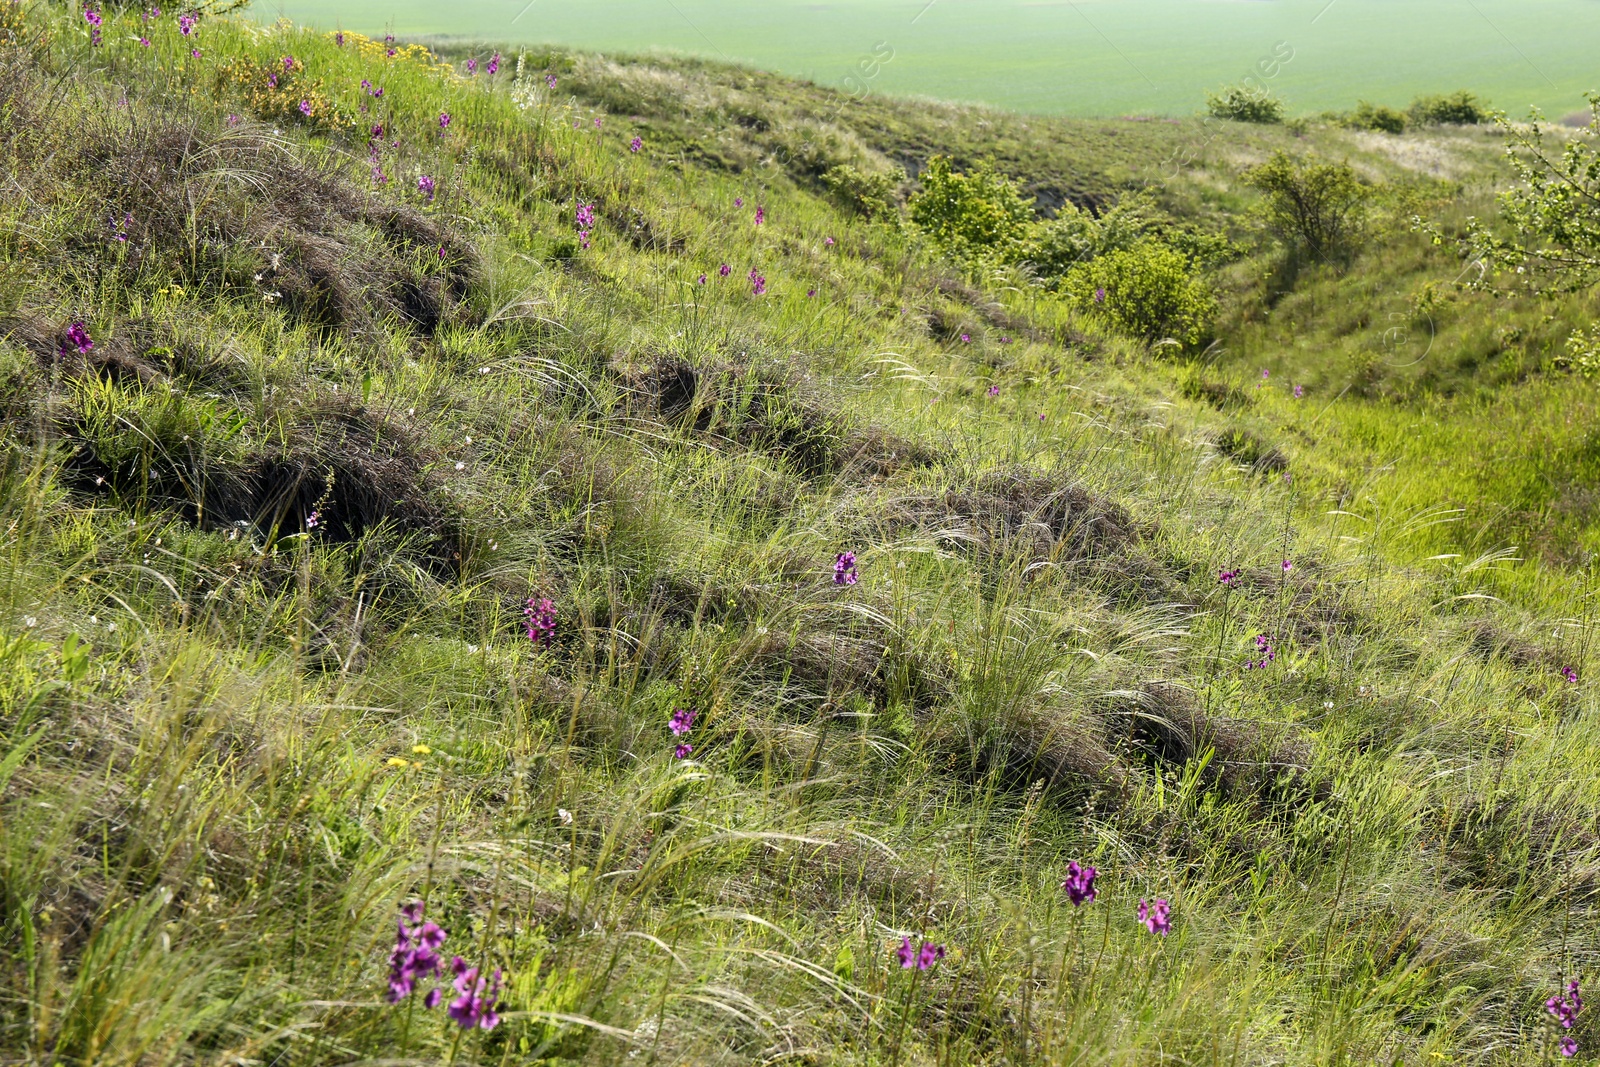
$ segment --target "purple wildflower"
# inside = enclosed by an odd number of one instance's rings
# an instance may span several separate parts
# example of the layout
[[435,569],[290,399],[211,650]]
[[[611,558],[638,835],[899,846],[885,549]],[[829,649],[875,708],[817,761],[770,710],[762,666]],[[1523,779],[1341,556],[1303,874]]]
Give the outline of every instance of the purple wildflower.
[[725,278],[731,275],[731,266],[725,263],[719,267],[719,276]]
[[676,736],[682,737],[691,731],[698,716],[698,712],[692,708],[679,708],[673,710],[669,722],[669,729]]
[[557,83],[557,76],[552,73],[546,75],[546,80],[547,88],[551,90],[555,90]]
[[384,40],[385,44],[390,44],[394,43],[395,39],[394,35],[390,33],[386,34]]
[[835,239],[831,236],[826,236],[824,242],[825,247],[832,247],[836,244]]
[[457,956],[452,962],[452,969],[456,976],[453,985],[459,996],[447,1007],[447,1015],[463,1029],[480,1028],[488,1031],[498,1025],[499,1019],[495,1009],[503,973],[497,968],[490,981],[483,978],[476,967],[469,968],[461,957]]
[[969,333],[963,333],[959,336],[962,343],[970,343],[971,338]]
[[1103,304],[1106,297],[1106,290],[1102,287],[1097,287],[1095,294],[1095,302]]
[[430,176],[424,175],[418,178],[418,184],[419,192],[423,193],[430,202],[434,199],[435,193],[435,180]]
[[282,57],[283,65],[286,71],[293,71],[296,61],[292,55],[286,55]]
[[198,47],[191,50],[190,54],[192,58],[197,59],[201,58],[202,52]]
[[838,585],[853,585],[858,583],[857,557],[855,553],[847,551],[837,555],[834,567],[833,584]]
[[1170,931],[1170,903],[1164,899],[1157,899],[1152,906],[1141,898],[1137,911],[1138,920],[1145,925],[1150,932],[1165,937]]
[[84,322],[75,322],[67,329],[64,341],[60,343],[58,350],[59,356],[65,356],[74,348],[78,354],[86,354],[93,349],[94,344],[87,331]]
[[754,222],[755,225],[759,226],[763,224],[765,220],[765,213],[764,206],[758,206],[755,213]]
[[1577,670],[1571,666],[1567,666],[1562,669],[1561,674],[1565,681],[1571,684],[1576,684],[1579,679]]
[[306,117],[310,117],[312,110],[312,106],[309,100],[302,100],[299,105],[299,111]]
[[[402,917],[397,923],[396,942],[389,958],[390,968],[388,1001],[398,1003],[414,991],[416,980],[441,973],[441,961],[437,951],[447,940],[447,933],[435,923],[423,921],[423,902],[417,901],[401,908]],[[440,990],[435,989],[425,997],[425,1006],[430,1008],[438,1003]]]
[[998,397],[1000,394],[1000,388],[998,384],[991,384],[988,388],[987,395],[991,397]]
[[1576,1041],[1569,1035],[1564,1035],[1558,1047],[1563,1057],[1569,1058],[1573,1057],[1577,1054],[1578,1048]]
[[594,219],[594,205],[590,203],[580,203],[576,210],[576,223],[579,229],[589,229],[593,227]]
[[692,745],[685,743],[678,743],[674,749],[674,757],[681,760],[690,757],[694,750]]
[[83,15],[86,21],[90,26],[97,27],[101,26],[103,21],[102,17],[98,12],[91,8],[85,8]]
[[138,38],[140,45],[147,48],[151,46],[151,41],[146,37],[142,36]]
[[475,57],[473,58],[469,58],[466,62],[466,68],[471,76],[475,76],[478,68],[478,63]]
[[315,530],[320,524],[320,510],[314,510],[306,516],[305,524],[308,530]]
[[375,99],[381,99],[384,95],[385,91],[383,87],[377,87],[372,94]]
[[742,197],[736,197],[734,201],[735,208],[742,208],[744,204],[744,201]]
[[338,47],[344,47],[345,43],[345,36],[341,30],[335,34],[335,42]]
[[1261,376],[1264,381],[1270,378],[1270,371],[1264,368],[1261,372]]
[[1232,587],[1237,581],[1242,573],[1241,569],[1236,569],[1232,570],[1223,570],[1219,572],[1218,579],[1219,583],[1225,586]]
[[707,281],[707,275],[703,272],[698,276],[697,284],[701,285],[705,285]]
[[602,128],[603,120],[601,116],[596,116],[593,121],[594,127],[596,130]]
[[441,112],[438,120],[441,130],[447,129],[450,125],[452,120],[451,115],[447,112]]
[[641,151],[643,144],[641,136],[635,136],[630,143],[629,150],[633,153],[637,153]]
[[267,80],[270,88],[275,90],[278,86],[278,77],[276,73],[269,73]]
[[194,15],[185,14],[179,17],[179,25],[180,33],[184,36],[190,36],[194,31],[197,19]]
[[1083,867],[1076,860],[1069,862],[1067,878],[1060,884],[1075,907],[1094,901],[1096,897],[1094,882],[1098,871],[1092,866]]
[[757,274],[753,279],[753,295],[763,295],[766,291],[766,280],[764,276]]
[[240,116],[236,114],[230,114],[227,118],[227,123],[230,127],[239,125],[242,120]]
[[809,298],[813,298],[817,295],[817,291],[814,287],[808,289],[806,295]]
[[501,55],[496,51],[492,56],[486,68],[490,75],[496,75],[501,65]]
[[945,946],[921,939],[918,947],[913,949],[910,937],[903,937],[901,945],[894,950],[902,969],[924,971],[931,969],[935,963],[944,958],[947,953]]
[[1282,561],[1282,572],[1286,574],[1291,572],[1293,568],[1293,564],[1291,560],[1286,559]]
[[1256,653],[1262,657],[1258,660],[1247,660],[1244,666],[1246,670],[1256,669],[1261,670],[1265,669],[1271,662],[1275,661],[1275,650],[1271,644],[1269,635],[1261,634],[1254,639]]
[[1008,336],[1003,336],[999,338],[999,344],[1008,344],[1012,343],[1012,339]]
[[555,609],[551,600],[547,598],[536,600],[531,597],[526,602],[524,610],[526,630],[528,637],[535,647],[542,645],[546,647],[553,645],[557,625]]
[[590,239],[590,231],[586,230],[579,230],[578,235],[581,249],[587,250],[591,248]]
[[1293,385],[1293,396],[1298,399],[1303,397],[1304,391],[1303,386],[1299,384]]

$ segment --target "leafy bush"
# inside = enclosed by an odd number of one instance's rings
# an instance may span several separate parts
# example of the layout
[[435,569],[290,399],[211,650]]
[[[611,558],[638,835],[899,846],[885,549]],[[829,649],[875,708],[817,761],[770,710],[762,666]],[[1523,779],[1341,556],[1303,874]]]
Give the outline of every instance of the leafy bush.
[[1353,128],[1396,134],[1404,132],[1407,124],[1406,115],[1394,109],[1380,105],[1374,105],[1366,101],[1360,101],[1357,108],[1346,120],[1346,125]]
[[1519,181],[1500,196],[1501,210],[1513,234],[1507,239],[1475,219],[1470,220],[1465,250],[1502,271],[1515,272],[1519,286],[1556,292],[1580,291],[1600,279],[1600,132],[1600,93],[1590,93],[1591,123],[1559,152],[1547,151],[1543,141],[1543,125],[1537,118],[1526,124],[1513,124],[1502,115],[1495,120],[1507,134],[1507,159]]
[[1268,229],[1288,246],[1323,260],[1352,251],[1358,241],[1367,189],[1347,163],[1322,163],[1310,159],[1298,160],[1279,150],[1265,163],[1244,173],[1244,182],[1266,195],[1264,209]]
[[1099,316],[1118,329],[1148,341],[1172,339],[1190,347],[1209,339],[1218,307],[1215,295],[1193,275],[1189,263],[1182,254],[1153,239],[1139,242],[1131,248],[1115,250],[1071,269],[1062,284],[1063,291],[1078,308]]
[[905,171],[898,166],[887,172],[866,172],[847,164],[839,164],[827,170],[822,179],[825,186],[842,205],[867,218],[879,217],[890,212],[895,203],[897,189],[906,179]]
[[1283,103],[1264,90],[1238,86],[1226,87],[1220,94],[1207,93],[1208,111],[1212,117],[1242,122],[1262,124],[1277,124],[1283,121]]
[[1128,250],[1147,240],[1156,240],[1181,254],[1192,269],[1205,269],[1237,257],[1240,249],[1222,235],[1202,231],[1191,223],[1176,221],[1141,191],[1122,197],[1113,208],[1097,218],[1069,204],[1064,206],[1055,218],[1036,225],[1020,256],[1046,284],[1060,280],[1074,267],[1112,252]]
[[1006,259],[1020,247],[1034,219],[1032,200],[1025,198],[1013,181],[998,172],[986,161],[965,174],[954,171],[947,157],[935,156],[921,176],[921,189],[908,203],[912,220],[926,232],[941,249],[960,259],[996,254]]
[[1413,101],[1408,110],[1411,122],[1416,125],[1441,124],[1453,124],[1470,125],[1487,121],[1492,117],[1487,107],[1479,101],[1474,94],[1466,90],[1460,90],[1452,94],[1420,96]]

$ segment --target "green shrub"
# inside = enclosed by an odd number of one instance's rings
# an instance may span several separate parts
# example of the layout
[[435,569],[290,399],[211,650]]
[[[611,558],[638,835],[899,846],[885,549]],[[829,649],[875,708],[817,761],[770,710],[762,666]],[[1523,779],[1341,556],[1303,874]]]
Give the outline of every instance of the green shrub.
[[909,202],[910,216],[942,250],[960,259],[993,255],[1011,259],[1023,243],[1034,220],[1033,201],[1024,197],[1014,182],[998,172],[986,161],[965,174],[954,171],[947,157],[935,156],[920,177],[921,189]]
[[1491,115],[1486,105],[1480,102],[1474,94],[1466,90],[1460,90],[1452,94],[1420,96],[1413,101],[1408,110],[1411,122],[1416,125],[1443,124],[1471,125],[1489,121]]
[[1347,163],[1324,163],[1310,159],[1298,160],[1279,150],[1265,163],[1244,173],[1244,181],[1264,194],[1266,222],[1269,231],[1292,248],[1321,260],[1350,252],[1358,244],[1367,190]]
[[1235,121],[1262,124],[1277,124],[1283,122],[1283,103],[1264,90],[1234,86],[1224,88],[1220,94],[1207,93],[1208,112],[1213,117]]
[[1366,101],[1360,101],[1355,111],[1346,119],[1345,124],[1352,128],[1371,130],[1393,134],[1403,133],[1407,124],[1406,115],[1394,109],[1380,105],[1374,105]]
[[1063,291],[1078,308],[1099,316],[1118,329],[1148,341],[1174,339],[1189,348],[1209,339],[1218,307],[1214,294],[1194,276],[1189,263],[1182,254],[1153,239],[1142,241],[1131,248],[1113,251],[1071,269],[1062,283]]
[[845,163],[831,167],[821,178],[832,195],[844,206],[867,218],[878,217],[889,213],[895,206],[897,189],[906,179],[905,171],[898,166],[887,172],[866,172]]

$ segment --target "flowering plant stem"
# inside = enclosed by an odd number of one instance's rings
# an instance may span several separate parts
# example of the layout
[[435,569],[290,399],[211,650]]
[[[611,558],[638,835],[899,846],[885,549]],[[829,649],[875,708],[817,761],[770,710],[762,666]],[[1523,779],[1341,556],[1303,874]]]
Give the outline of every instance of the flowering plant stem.
[[922,972],[920,968],[913,968],[911,980],[908,984],[902,1007],[901,1015],[891,1055],[891,1067],[899,1066],[904,1034],[909,1020],[911,1006]]

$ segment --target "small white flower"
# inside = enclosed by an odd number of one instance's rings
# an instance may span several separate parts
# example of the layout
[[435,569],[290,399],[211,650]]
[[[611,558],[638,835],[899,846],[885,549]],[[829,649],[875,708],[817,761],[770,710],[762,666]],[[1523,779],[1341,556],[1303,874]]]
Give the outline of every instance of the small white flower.
[[30,616],[24,616],[24,622],[27,628],[33,628],[37,626],[37,621],[36,617]]
[[465,444],[470,446],[473,442],[473,438],[468,434],[465,438]]
[[464,470],[465,466],[465,462],[458,461],[455,465],[455,469],[459,471]]
[[573,821],[573,814],[569,811],[563,808],[558,808],[558,817],[563,825],[571,825]]
[[108,632],[115,632],[117,628],[117,624],[114,622],[112,622],[107,625]]
[[1330,701],[1325,701],[1323,705],[1325,709],[1333,709],[1334,705],[1334,701],[1328,700]]

